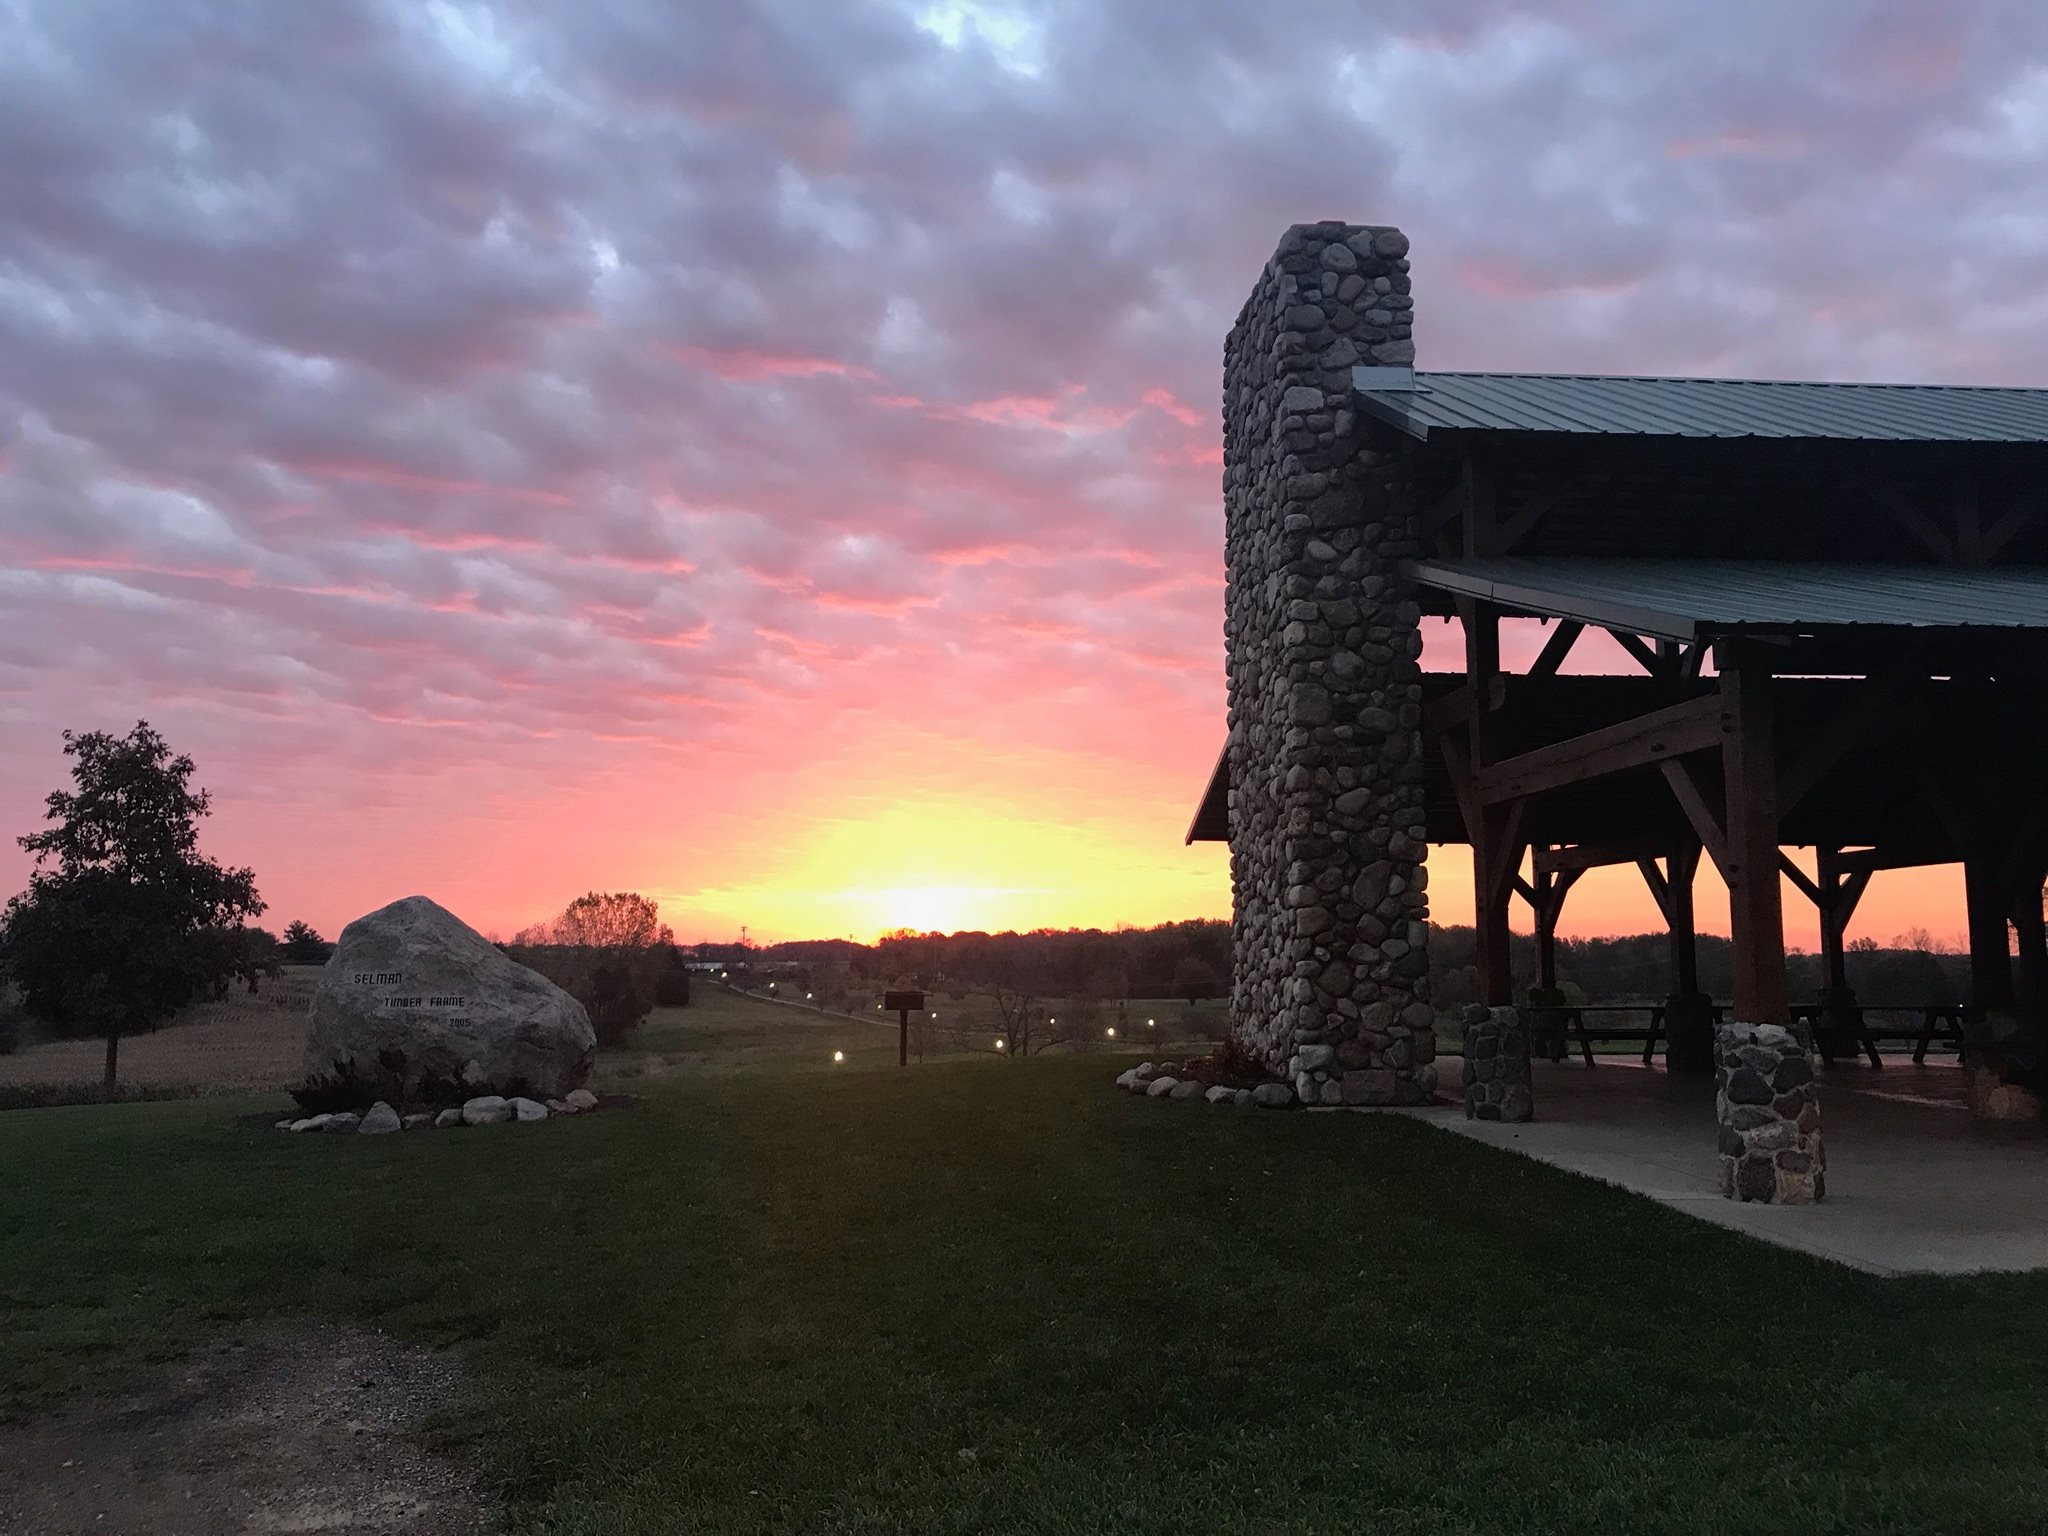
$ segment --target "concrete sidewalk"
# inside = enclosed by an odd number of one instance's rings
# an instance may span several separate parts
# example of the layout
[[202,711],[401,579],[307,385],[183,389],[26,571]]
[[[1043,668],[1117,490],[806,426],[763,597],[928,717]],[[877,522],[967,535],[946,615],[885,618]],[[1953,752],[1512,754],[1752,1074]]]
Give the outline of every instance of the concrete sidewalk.
[[[1543,1061],[1533,1064],[1537,1121],[1521,1125],[1467,1121],[1460,1106],[1399,1110],[1445,1130],[1643,1194],[1696,1217],[1878,1275],[2048,1269],[2048,1138],[2039,1127],[1980,1127],[1966,1109],[1961,1071],[1952,1065],[1836,1066],[1822,1071],[1822,1115],[1828,1159],[1826,1200],[1810,1208],[1737,1203],[1718,1194],[1712,1084],[1608,1057],[1597,1067]],[[1443,1064],[1451,1084],[1460,1061],[1449,1057]]]

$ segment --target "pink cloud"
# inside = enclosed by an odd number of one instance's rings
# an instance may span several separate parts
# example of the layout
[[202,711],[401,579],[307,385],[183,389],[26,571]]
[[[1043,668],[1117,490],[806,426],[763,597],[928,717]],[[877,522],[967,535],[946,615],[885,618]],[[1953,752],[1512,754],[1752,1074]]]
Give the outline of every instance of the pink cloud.
[[676,358],[705,369],[728,381],[755,382],[765,379],[830,376],[874,382],[878,378],[872,370],[834,358],[779,353],[748,347],[718,348],[672,344],[665,349]]

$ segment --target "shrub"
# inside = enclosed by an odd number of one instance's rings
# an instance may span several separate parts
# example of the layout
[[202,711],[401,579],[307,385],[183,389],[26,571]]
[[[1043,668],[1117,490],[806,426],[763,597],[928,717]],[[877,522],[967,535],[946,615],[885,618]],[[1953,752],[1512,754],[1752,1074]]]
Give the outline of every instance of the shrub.
[[1190,1059],[1177,1068],[1170,1069],[1175,1077],[1191,1078],[1209,1085],[1237,1088],[1255,1087],[1275,1079],[1264,1063],[1252,1054],[1234,1037],[1229,1037],[1209,1056]]

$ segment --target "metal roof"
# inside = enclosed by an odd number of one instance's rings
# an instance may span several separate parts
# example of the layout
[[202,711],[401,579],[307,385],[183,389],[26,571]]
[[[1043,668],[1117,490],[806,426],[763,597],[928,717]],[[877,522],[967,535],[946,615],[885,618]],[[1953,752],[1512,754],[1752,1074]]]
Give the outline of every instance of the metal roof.
[[1681,640],[1747,630],[1787,631],[1847,626],[2048,629],[2048,567],[1983,568],[1750,561],[1501,557],[1410,561],[1403,569],[1423,586],[1493,602],[1507,608]]
[[1852,384],[1687,378],[1485,373],[1415,373],[1408,388],[1384,368],[1355,368],[1354,392],[1363,409],[1420,439],[1435,431],[1520,431],[1672,437],[2048,444],[2048,388]]

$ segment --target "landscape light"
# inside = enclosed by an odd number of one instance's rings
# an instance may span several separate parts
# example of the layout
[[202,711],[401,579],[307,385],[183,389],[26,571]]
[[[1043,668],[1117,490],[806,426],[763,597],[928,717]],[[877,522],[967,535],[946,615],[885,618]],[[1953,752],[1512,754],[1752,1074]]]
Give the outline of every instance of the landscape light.
[[806,994],[806,1000],[812,1000],[813,994],[808,992]]
[[995,1043],[996,1050],[1004,1050],[1006,1043],[1002,1038],[998,1037]]
[[1108,1028],[1106,1032],[1108,1037],[1114,1038],[1116,1034],[1115,1028],[1113,1026]]
[[1147,1027],[1156,1027],[1156,1020],[1148,1019],[1147,1022]]
[[833,1061],[840,1064],[844,1059],[844,1052],[836,1049],[833,1054]]

